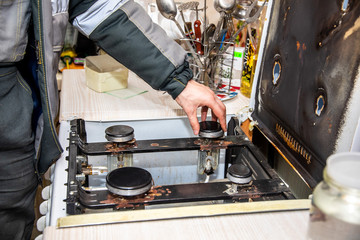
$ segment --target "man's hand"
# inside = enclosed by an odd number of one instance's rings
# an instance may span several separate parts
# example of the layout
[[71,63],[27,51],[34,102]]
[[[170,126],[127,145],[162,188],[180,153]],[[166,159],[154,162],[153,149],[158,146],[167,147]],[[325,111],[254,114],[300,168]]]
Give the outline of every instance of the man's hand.
[[184,110],[188,117],[191,126],[195,135],[199,135],[200,126],[197,117],[197,108],[202,107],[201,112],[201,120],[205,122],[206,118],[208,109],[209,107],[212,111],[212,120],[215,121],[218,119],[221,126],[224,132],[226,132],[226,108],[224,104],[220,101],[211,89],[203,85],[198,83],[191,79],[187,84],[185,88],[175,100]]

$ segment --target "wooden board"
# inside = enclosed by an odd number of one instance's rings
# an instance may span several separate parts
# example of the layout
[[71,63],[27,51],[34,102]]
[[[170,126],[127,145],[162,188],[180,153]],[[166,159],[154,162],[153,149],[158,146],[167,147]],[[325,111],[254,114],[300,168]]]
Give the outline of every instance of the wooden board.
[[[299,211],[268,212],[245,214],[237,214],[218,216],[204,216],[188,218],[161,220],[133,222],[80,227],[59,228],[53,227],[47,227],[44,232],[44,239],[68,239],[124,239],[295,239],[306,239],[306,235],[309,217],[309,210],[301,210]],[[211,214],[211,208],[208,213]]]
[[73,215],[57,219],[57,227],[67,227],[106,224],[113,223],[132,222],[156,220],[193,217],[215,216],[219,215],[236,214],[245,213],[266,212],[298,210],[309,209],[311,200],[305,199],[294,200],[286,200],[264,201],[242,203],[224,204],[220,204],[197,206],[176,207],[155,209],[131,211],[124,211],[112,212],[98,213],[83,215]]

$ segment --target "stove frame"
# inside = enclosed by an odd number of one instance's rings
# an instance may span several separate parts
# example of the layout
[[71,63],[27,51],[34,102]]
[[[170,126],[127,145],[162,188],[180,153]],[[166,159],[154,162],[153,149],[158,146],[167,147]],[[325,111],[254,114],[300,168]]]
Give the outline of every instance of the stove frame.
[[[67,198],[66,203],[66,211],[68,215],[81,214],[88,210],[105,209],[114,209],[114,210],[143,208],[148,205],[193,202],[213,201],[222,200],[224,203],[290,199],[295,198],[286,184],[280,179],[275,171],[271,168],[262,154],[247,138],[243,133],[230,126],[236,126],[237,118],[232,118],[229,125],[228,135],[220,139],[186,138],[167,139],[132,141],[128,143],[119,143],[105,142],[87,143],[85,120],[77,119],[71,121],[71,130],[69,136],[69,156],[65,158],[68,162]],[[177,184],[173,185],[153,186],[148,193],[133,197],[124,197],[116,195],[105,189],[90,190],[83,188],[84,184],[76,178],[77,174],[81,173],[87,155],[108,155],[126,153],[136,153],[159,152],[194,150],[212,151],[217,149],[226,149],[224,180],[206,183]],[[248,184],[236,185],[225,179],[228,165],[242,163],[249,166],[253,171],[253,180]]]

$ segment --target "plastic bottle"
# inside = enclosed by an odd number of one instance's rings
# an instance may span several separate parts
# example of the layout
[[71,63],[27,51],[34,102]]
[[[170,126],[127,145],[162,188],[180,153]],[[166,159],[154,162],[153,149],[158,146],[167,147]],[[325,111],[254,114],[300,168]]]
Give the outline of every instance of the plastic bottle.
[[260,46],[260,42],[262,34],[263,25],[265,20],[266,6],[262,11],[262,12],[258,20],[254,22],[247,26],[247,36],[246,40],[244,58],[243,63],[243,67],[241,79],[241,84],[240,91],[245,97],[250,97],[252,88],[253,79],[255,74],[255,70],[258,56]]
[[252,37],[256,37],[256,29],[251,30],[247,32],[247,37],[244,54],[243,65],[241,80],[241,85],[240,90],[243,95],[247,97],[250,97],[251,93],[253,78],[257,59],[257,55],[255,51],[254,43],[251,40],[250,34]]

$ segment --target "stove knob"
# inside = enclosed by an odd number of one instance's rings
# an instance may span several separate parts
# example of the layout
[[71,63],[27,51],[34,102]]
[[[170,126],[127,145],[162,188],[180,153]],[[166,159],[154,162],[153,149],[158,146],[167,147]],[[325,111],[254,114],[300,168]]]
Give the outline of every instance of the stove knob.
[[39,211],[41,215],[46,215],[46,214],[48,211],[48,201],[45,201],[41,203],[39,207]]
[[42,240],[43,238],[43,234],[41,234],[37,236],[34,240]]
[[55,172],[55,164],[53,164],[50,171],[51,175],[50,173],[50,181],[53,182],[54,182]]
[[37,228],[37,229],[39,232],[43,232],[46,226],[46,218],[47,217],[43,216],[39,218],[36,224]]
[[50,197],[51,183],[50,185],[45,187],[42,191],[41,193],[43,200],[47,200],[51,198]]

